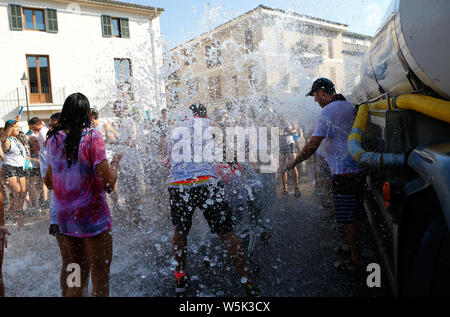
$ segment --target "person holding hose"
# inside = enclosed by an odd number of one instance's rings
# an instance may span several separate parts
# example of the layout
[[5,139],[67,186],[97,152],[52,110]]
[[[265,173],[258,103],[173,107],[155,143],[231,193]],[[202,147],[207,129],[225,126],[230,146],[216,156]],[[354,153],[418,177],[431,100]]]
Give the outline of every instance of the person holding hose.
[[346,272],[353,272],[362,268],[363,262],[359,249],[358,222],[358,216],[363,212],[363,196],[364,180],[363,169],[347,154],[347,142],[355,117],[354,106],[344,98],[341,94],[337,94],[333,83],[328,78],[320,78],[315,80],[310,91],[306,96],[314,96],[314,100],[322,109],[312,137],[308,141],[294,160],[287,164],[285,171],[292,169],[298,164],[312,156],[322,143],[322,153],[329,164],[332,176],[332,188],[336,219],[336,222],[343,224],[347,243],[337,248],[337,251],[350,252],[350,259],[333,263],[336,268]]

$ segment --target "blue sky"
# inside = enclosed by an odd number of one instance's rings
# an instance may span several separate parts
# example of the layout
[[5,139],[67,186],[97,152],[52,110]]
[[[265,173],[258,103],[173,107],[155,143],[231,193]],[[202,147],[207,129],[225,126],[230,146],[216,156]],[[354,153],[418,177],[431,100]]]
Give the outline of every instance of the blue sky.
[[371,35],[375,33],[390,4],[391,0],[120,0],[122,1],[160,7],[166,9],[160,19],[161,33],[169,48],[172,48],[210,29],[241,14],[251,10],[261,4],[274,8],[294,11],[299,13],[346,24],[348,25],[348,31]]

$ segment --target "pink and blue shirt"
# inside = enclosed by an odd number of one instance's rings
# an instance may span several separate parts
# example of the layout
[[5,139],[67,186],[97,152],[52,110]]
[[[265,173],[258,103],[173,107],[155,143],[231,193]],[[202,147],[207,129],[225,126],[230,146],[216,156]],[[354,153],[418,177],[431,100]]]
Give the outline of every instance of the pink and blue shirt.
[[69,168],[66,155],[63,152],[66,135],[63,131],[59,131],[56,135],[50,137],[47,143],[48,159],[49,164],[52,170],[52,177],[54,193],[54,206],[61,233],[73,237],[86,238],[95,236],[111,228],[111,220],[109,208],[106,199],[106,194],[96,174],[96,166],[107,158],[102,134],[94,129],[85,129],[82,133],[78,153],[78,161]]

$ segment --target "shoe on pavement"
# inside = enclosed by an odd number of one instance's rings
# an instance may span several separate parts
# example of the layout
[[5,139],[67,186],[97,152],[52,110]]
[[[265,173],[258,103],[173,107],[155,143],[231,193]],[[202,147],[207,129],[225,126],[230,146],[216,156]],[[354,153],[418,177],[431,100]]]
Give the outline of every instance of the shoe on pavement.
[[177,295],[181,295],[185,293],[187,289],[188,283],[188,278],[186,274],[186,272],[180,273],[176,271],[175,272],[175,292]]
[[300,197],[301,195],[300,189],[298,188],[299,187],[295,188],[295,197]]

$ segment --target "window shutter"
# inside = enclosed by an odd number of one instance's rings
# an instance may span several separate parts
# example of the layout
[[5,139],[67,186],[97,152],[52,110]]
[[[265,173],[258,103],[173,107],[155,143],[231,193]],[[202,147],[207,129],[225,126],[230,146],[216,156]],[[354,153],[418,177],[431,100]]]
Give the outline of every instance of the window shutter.
[[121,33],[121,37],[126,38],[130,38],[129,25],[129,19],[127,18],[120,18]]
[[101,16],[102,26],[102,33],[103,37],[112,37],[112,29],[111,20],[111,16],[103,15]]
[[57,33],[58,31],[57,13],[56,9],[46,9],[46,31],[50,33]]
[[10,4],[8,6],[9,18],[10,26],[10,30],[21,31],[23,30],[22,11],[22,9],[20,5],[16,5]]

